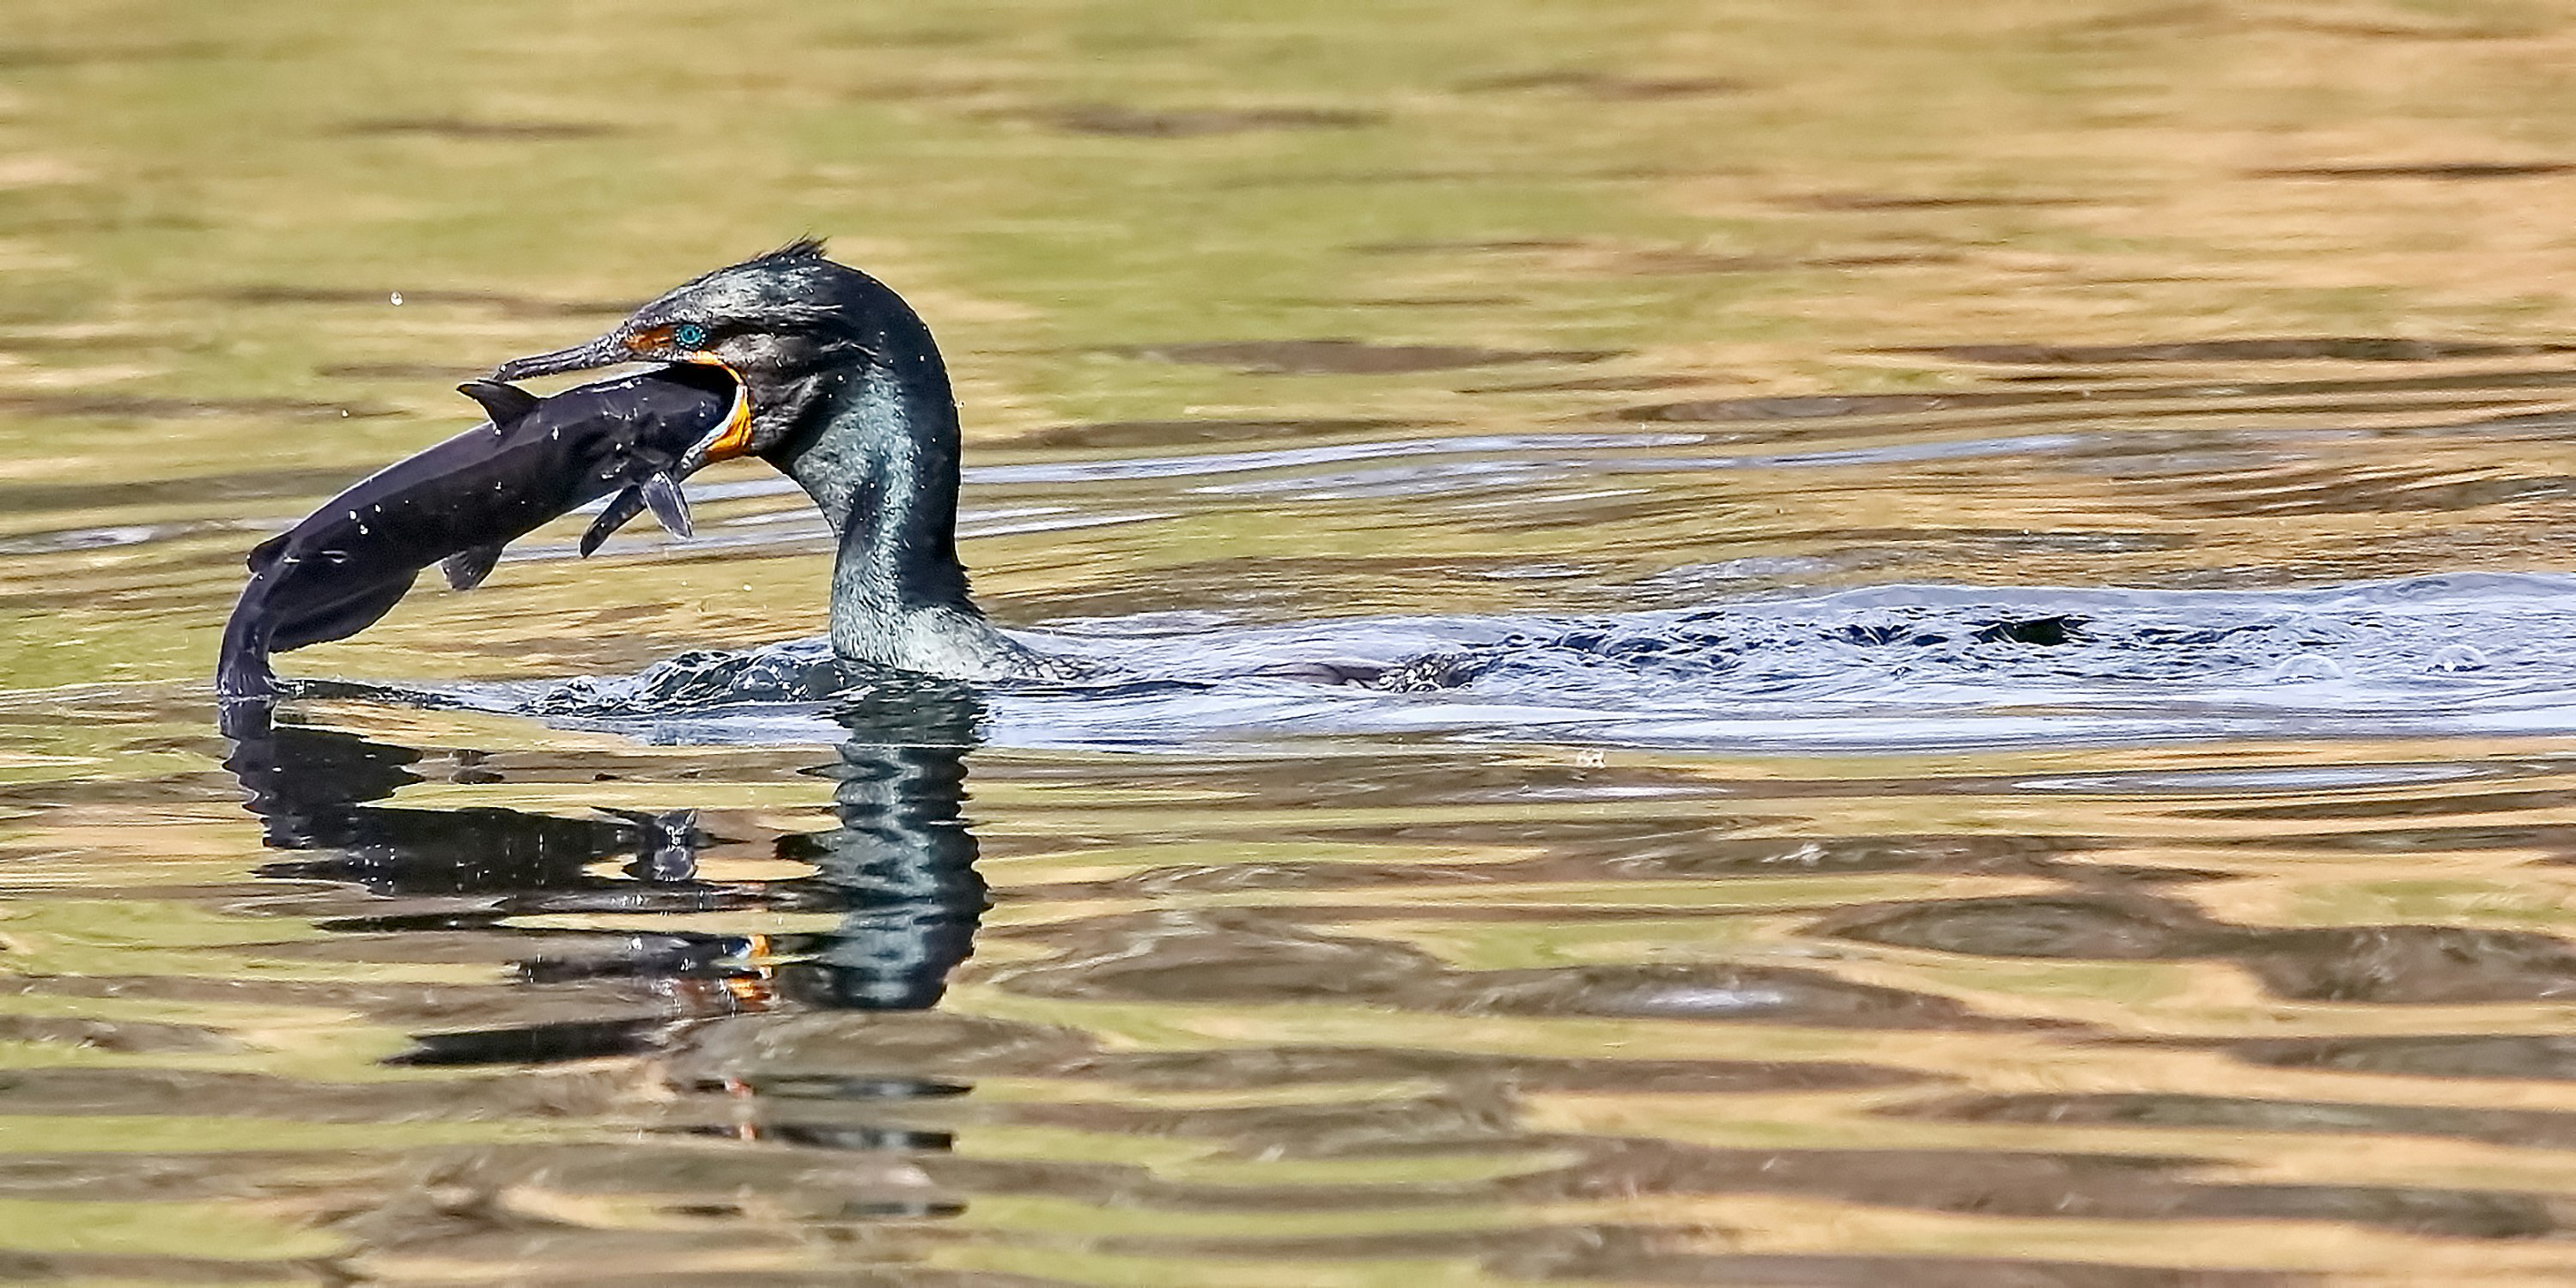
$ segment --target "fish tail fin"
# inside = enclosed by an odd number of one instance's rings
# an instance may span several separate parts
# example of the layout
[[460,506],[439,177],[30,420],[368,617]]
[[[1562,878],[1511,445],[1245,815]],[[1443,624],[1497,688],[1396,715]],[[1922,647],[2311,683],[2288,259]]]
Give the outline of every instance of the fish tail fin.
[[269,632],[260,596],[261,584],[254,579],[228,621],[222,641],[216,679],[217,696],[228,701],[242,699],[273,699],[277,693],[276,679],[271,666]]

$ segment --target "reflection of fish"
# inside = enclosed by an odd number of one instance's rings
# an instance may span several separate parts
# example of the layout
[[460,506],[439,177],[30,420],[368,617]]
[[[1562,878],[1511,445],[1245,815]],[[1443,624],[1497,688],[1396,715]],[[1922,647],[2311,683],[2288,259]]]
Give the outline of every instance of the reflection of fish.
[[264,697],[276,691],[268,655],[357,633],[389,612],[429,564],[439,563],[451,586],[466,590],[484,580],[506,543],[583,504],[619,493],[580,541],[585,555],[637,512],[648,509],[673,532],[688,536],[691,524],[677,479],[702,458],[704,443],[738,428],[749,412],[739,384],[724,368],[685,364],[580,387],[542,400],[507,384],[477,380],[460,388],[484,406],[492,420],[370,476],[250,553],[251,577],[226,627],[217,684],[223,697]]

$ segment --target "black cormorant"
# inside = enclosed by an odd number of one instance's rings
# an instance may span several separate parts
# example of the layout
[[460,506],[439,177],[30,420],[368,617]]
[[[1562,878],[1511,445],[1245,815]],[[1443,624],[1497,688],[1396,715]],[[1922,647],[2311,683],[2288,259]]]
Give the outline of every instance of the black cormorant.
[[832,261],[809,239],[699,277],[646,304],[610,332],[585,344],[502,364],[494,378],[516,380],[642,361],[707,363],[733,371],[749,395],[749,420],[683,466],[755,454],[793,478],[812,498],[838,538],[830,607],[834,653],[848,661],[958,679],[983,680],[1076,675],[1078,664],[1029,650],[991,625],[973,603],[954,539],[959,479],[959,423],[946,369],[928,328],[895,292],[868,275]]

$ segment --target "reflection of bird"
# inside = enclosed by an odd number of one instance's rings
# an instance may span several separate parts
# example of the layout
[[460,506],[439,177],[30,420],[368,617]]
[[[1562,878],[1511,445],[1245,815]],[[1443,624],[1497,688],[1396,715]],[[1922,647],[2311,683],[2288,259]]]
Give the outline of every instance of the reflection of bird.
[[952,678],[992,679],[1073,674],[1073,663],[1035,653],[996,630],[973,604],[954,540],[959,474],[959,427],[947,373],[928,328],[896,293],[865,274],[825,259],[819,243],[804,241],[708,274],[643,306],[608,334],[579,346],[505,363],[495,374],[506,381],[640,361],[694,362],[725,366],[741,379],[752,407],[748,433],[729,434],[698,454],[708,461],[757,454],[793,478],[815,501],[839,539],[832,589],[831,641],[841,659]]
[[[315,854],[261,867],[266,878],[352,881],[408,904],[333,925],[373,933],[419,930],[496,936],[528,949],[508,948],[529,984],[554,987],[585,979],[632,979],[665,996],[675,1014],[423,1034],[408,1063],[524,1062],[592,1056],[653,1046],[690,1019],[780,1007],[913,1011],[936,1005],[951,970],[970,955],[987,890],[974,865],[978,850],[963,816],[965,763],[981,712],[970,690],[936,680],[854,699],[838,712],[850,735],[832,766],[837,828],[777,838],[777,855],[815,868],[814,876],[770,881],[713,879],[698,872],[697,850],[709,842],[692,811],[601,810],[592,820],[498,807],[424,808],[379,803],[420,777],[418,752],[332,731],[268,724],[236,732],[226,766],[239,778],[271,848]],[[698,915],[731,910],[839,914],[831,928],[773,936],[714,933],[682,925],[634,930],[520,930],[511,919],[533,915]],[[622,858],[622,881],[600,867]]]
[[[813,1010],[904,1011],[935,1007],[951,971],[970,954],[986,894],[963,809],[965,764],[981,715],[974,692],[953,682],[928,681],[854,699],[839,710],[849,736],[830,765],[837,827],[776,838],[778,857],[809,863],[814,875],[767,880],[700,871],[699,849],[720,842],[697,829],[695,810],[641,811],[601,807],[596,819],[503,808],[392,804],[385,799],[423,780],[421,752],[334,731],[241,720],[227,759],[271,848],[299,852],[259,869],[271,880],[356,882],[376,896],[318,928],[360,935],[406,959],[414,940],[445,961],[481,950],[520,966],[516,988],[447,985],[387,995],[397,1014],[440,1018],[388,1062],[417,1069],[523,1067],[628,1056],[670,1090],[629,1105],[655,1132],[724,1138],[756,1152],[739,1165],[709,1165],[694,1145],[670,1185],[705,1204],[826,1213],[833,1222],[954,1216],[964,1206],[923,1162],[954,1147],[928,1106],[970,1094],[970,1084],[906,1066],[903,1043],[862,1070],[803,1067],[788,1051],[851,1050],[820,1030],[839,1026],[855,1049],[874,1052],[885,1036],[880,1024],[816,1025]],[[547,1156],[482,1153],[441,1181],[498,1193],[523,1175],[542,1189],[571,1184]],[[479,1237],[483,1222],[441,1224],[401,1193],[359,1217],[414,1249],[449,1232]],[[729,914],[756,920],[833,911],[838,923],[781,935],[725,932],[702,923]],[[618,927],[521,923],[570,913],[576,921],[612,916]],[[810,1013],[801,1024],[763,1029],[774,1011]],[[849,1166],[814,1167],[815,1150],[839,1151]],[[619,1156],[653,1166],[651,1147],[627,1145]]]

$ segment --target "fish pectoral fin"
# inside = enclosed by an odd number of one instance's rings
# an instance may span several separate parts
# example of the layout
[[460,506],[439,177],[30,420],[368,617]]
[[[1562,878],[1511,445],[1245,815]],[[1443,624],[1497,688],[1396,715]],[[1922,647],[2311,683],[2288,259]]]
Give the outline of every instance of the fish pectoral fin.
[[482,583],[492,571],[502,553],[503,545],[496,543],[465,550],[449,556],[440,562],[439,566],[451,589],[458,591],[470,590]]
[[506,427],[535,409],[540,401],[537,397],[509,384],[487,379],[477,379],[458,385],[458,390],[479,404],[496,427]]
[[676,480],[666,472],[649,477],[641,486],[643,501],[664,529],[674,535],[686,539],[694,536],[693,522],[685,495]]
[[250,551],[247,560],[248,569],[256,575],[268,572],[289,543],[290,534],[281,533],[261,542]]
[[611,535],[644,509],[646,504],[641,487],[628,487],[615,496],[585,532],[578,544],[579,553],[586,558]]
[[654,475],[642,483],[628,487],[614,497],[581,538],[578,551],[586,557],[637,514],[648,509],[665,529],[682,538],[693,536],[693,524],[684,493],[668,473]]

